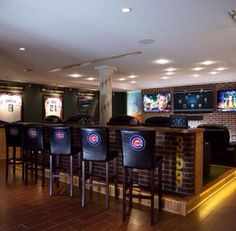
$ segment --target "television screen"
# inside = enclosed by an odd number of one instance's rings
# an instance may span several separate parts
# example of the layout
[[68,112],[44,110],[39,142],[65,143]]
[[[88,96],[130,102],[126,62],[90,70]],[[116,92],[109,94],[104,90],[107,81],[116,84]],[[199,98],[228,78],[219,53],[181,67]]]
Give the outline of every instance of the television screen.
[[184,92],[174,93],[174,112],[190,112],[188,113],[195,112],[212,112],[213,110],[213,91],[196,91],[192,92]]
[[171,110],[171,93],[158,93],[154,94],[144,94],[143,97],[143,111],[146,112],[170,112]]
[[236,89],[234,90],[221,90],[217,91],[217,110],[220,111],[236,111]]

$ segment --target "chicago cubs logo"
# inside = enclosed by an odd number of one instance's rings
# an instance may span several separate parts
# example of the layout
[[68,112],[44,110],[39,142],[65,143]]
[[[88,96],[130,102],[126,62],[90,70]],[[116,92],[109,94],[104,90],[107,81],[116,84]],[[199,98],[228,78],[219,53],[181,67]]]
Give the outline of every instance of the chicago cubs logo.
[[95,145],[99,144],[101,139],[100,135],[96,132],[91,132],[93,133],[89,133],[87,137],[87,141],[90,143],[88,144]]
[[18,134],[18,129],[15,127],[13,127],[9,129],[9,134],[12,136],[17,136]]
[[54,132],[54,136],[56,140],[61,142],[65,140],[66,139],[66,135],[65,132],[61,130],[58,130]]
[[31,139],[35,139],[38,135],[38,131],[34,128],[29,128],[28,133],[28,134]]
[[143,137],[138,135],[135,135],[131,137],[129,143],[131,148],[135,151],[140,151],[144,149],[146,144],[144,139]]

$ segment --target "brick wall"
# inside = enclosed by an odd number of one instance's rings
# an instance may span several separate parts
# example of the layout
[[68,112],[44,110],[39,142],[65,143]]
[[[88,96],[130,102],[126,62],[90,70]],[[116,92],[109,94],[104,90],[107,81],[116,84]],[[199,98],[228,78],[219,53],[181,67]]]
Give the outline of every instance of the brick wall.
[[[215,107],[213,113],[192,113],[188,115],[201,115],[203,116],[203,120],[197,121],[189,121],[190,128],[191,127],[195,127],[200,124],[207,123],[223,124],[223,125],[227,126],[230,132],[230,138],[235,140],[236,138],[236,112],[220,112],[216,111],[216,106]],[[216,93],[217,90],[226,89],[236,89],[236,82],[232,82],[230,83],[221,83],[202,85],[184,86],[176,87],[158,88],[148,89],[144,89],[143,88],[142,93],[146,94],[151,93],[163,92],[168,92],[175,93],[173,92],[192,91],[198,91],[202,89],[205,90],[213,90],[214,98],[214,106],[215,104],[216,105]],[[158,116],[169,116],[172,113],[161,112],[157,113],[142,113],[142,118],[144,122],[148,117]],[[173,114],[173,99],[172,101],[172,112]]]

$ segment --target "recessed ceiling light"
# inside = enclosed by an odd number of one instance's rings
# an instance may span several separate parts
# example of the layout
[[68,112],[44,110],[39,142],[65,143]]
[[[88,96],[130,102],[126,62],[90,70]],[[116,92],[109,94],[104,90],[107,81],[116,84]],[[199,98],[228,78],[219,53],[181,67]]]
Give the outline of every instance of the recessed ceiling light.
[[86,79],[90,81],[92,81],[96,79],[94,77],[90,77]]
[[229,68],[223,67],[220,67],[213,69],[217,71],[222,71],[227,69]]
[[121,7],[121,11],[124,13],[128,13],[133,9],[126,7],[122,8]]
[[139,43],[145,45],[147,45],[152,44],[156,41],[152,39],[142,39],[144,40],[140,40]]
[[164,59],[159,59],[155,61],[155,63],[162,64],[166,64],[170,62],[170,60]]
[[200,71],[204,69],[205,68],[199,67],[194,67],[196,68],[192,68],[191,70],[196,71]]
[[80,74],[75,73],[73,74],[69,74],[70,77],[77,78],[83,76]]
[[19,50],[21,51],[25,51],[27,49],[23,47],[20,47]]
[[166,76],[160,78],[164,80],[168,79],[170,78]]
[[218,73],[219,72],[213,71],[208,73],[214,75]]
[[125,81],[127,79],[123,78],[120,78],[117,80],[121,81]]
[[201,75],[195,74],[191,76],[195,77],[199,77]]
[[202,62],[199,64],[206,65],[210,65],[215,63],[215,61],[207,60]]
[[135,84],[137,82],[135,81],[131,81],[132,84]]
[[170,67],[170,68],[165,69],[165,71],[170,72],[176,71],[178,69],[174,68]]
[[137,78],[137,76],[135,75],[130,75],[129,78],[134,79],[132,78]]
[[176,74],[173,72],[168,72],[165,74],[170,75]]

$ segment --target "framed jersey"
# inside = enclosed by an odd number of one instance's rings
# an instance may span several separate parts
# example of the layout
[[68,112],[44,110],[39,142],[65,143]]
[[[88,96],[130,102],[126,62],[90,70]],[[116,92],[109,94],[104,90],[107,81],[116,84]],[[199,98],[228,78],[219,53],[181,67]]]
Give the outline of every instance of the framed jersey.
[[7,122],[12,122],[21,121],[22,119],[22,95],[18,94],[0,93],[0,121]]
[[44,118],[50,116],[56,116],[62,119],[63,119],[63,98],[60,96],[46,96],[45,94],[44,98],[44,102]]

